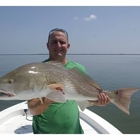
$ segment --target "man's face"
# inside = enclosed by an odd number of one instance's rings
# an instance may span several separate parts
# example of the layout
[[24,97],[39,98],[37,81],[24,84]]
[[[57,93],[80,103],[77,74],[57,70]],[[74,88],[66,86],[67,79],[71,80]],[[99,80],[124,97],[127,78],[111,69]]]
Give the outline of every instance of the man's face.
[[50,59],[55,60],[60,60],[60,61],[64,59],[65,59],[66,54],[68,49],[69,49],[70,45],[69,43],[68,45],[68,42],[66,34],[60,31],[54,31],[50,36],[49,42],[47,43],[47,47],[49,51],[50,55]]

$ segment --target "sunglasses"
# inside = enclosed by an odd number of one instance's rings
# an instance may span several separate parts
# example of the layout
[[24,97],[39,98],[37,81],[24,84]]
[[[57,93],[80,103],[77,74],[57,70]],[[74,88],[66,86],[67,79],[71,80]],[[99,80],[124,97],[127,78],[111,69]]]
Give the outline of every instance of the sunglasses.
[[64,33],[67,37],[68,40],[68,35],[67,31],[63,30],[65,29],[56,28],[54,29],[53,29],[49,32],[48,39],[48,43],[49,41],[50,35],[55,31],[60,31]]

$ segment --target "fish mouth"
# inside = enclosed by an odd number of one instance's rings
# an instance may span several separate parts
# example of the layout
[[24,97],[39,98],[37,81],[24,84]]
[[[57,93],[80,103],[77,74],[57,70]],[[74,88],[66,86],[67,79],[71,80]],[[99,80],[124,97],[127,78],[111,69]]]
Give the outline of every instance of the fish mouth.
[[8,91],[2,90],[0,90],[0,98],[11,97],[15,96],[16,95]]

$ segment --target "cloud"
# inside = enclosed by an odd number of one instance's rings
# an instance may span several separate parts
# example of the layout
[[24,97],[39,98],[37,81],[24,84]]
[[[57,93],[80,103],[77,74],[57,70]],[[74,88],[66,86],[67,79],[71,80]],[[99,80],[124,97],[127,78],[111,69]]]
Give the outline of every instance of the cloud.
[[74,17],[75,20],[78,20],[78,17]]
[[84,21],[89,21],[95,19],[97,19],[96,15],[92,15],[94,14],[90,15],[89,17],[84,17]]

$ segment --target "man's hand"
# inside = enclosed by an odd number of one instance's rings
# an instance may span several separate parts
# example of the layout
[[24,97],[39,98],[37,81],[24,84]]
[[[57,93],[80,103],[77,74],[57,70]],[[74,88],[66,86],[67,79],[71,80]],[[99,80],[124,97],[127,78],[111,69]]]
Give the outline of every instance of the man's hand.
[[98,100],[94,101],[89,101],[89,106],[94,106],[92,105],[100,106],[104,106],[108,104],[109,102],[110,104],[110,98],[108,97],[109,96],[103,93],[99,93],[98,98]]

